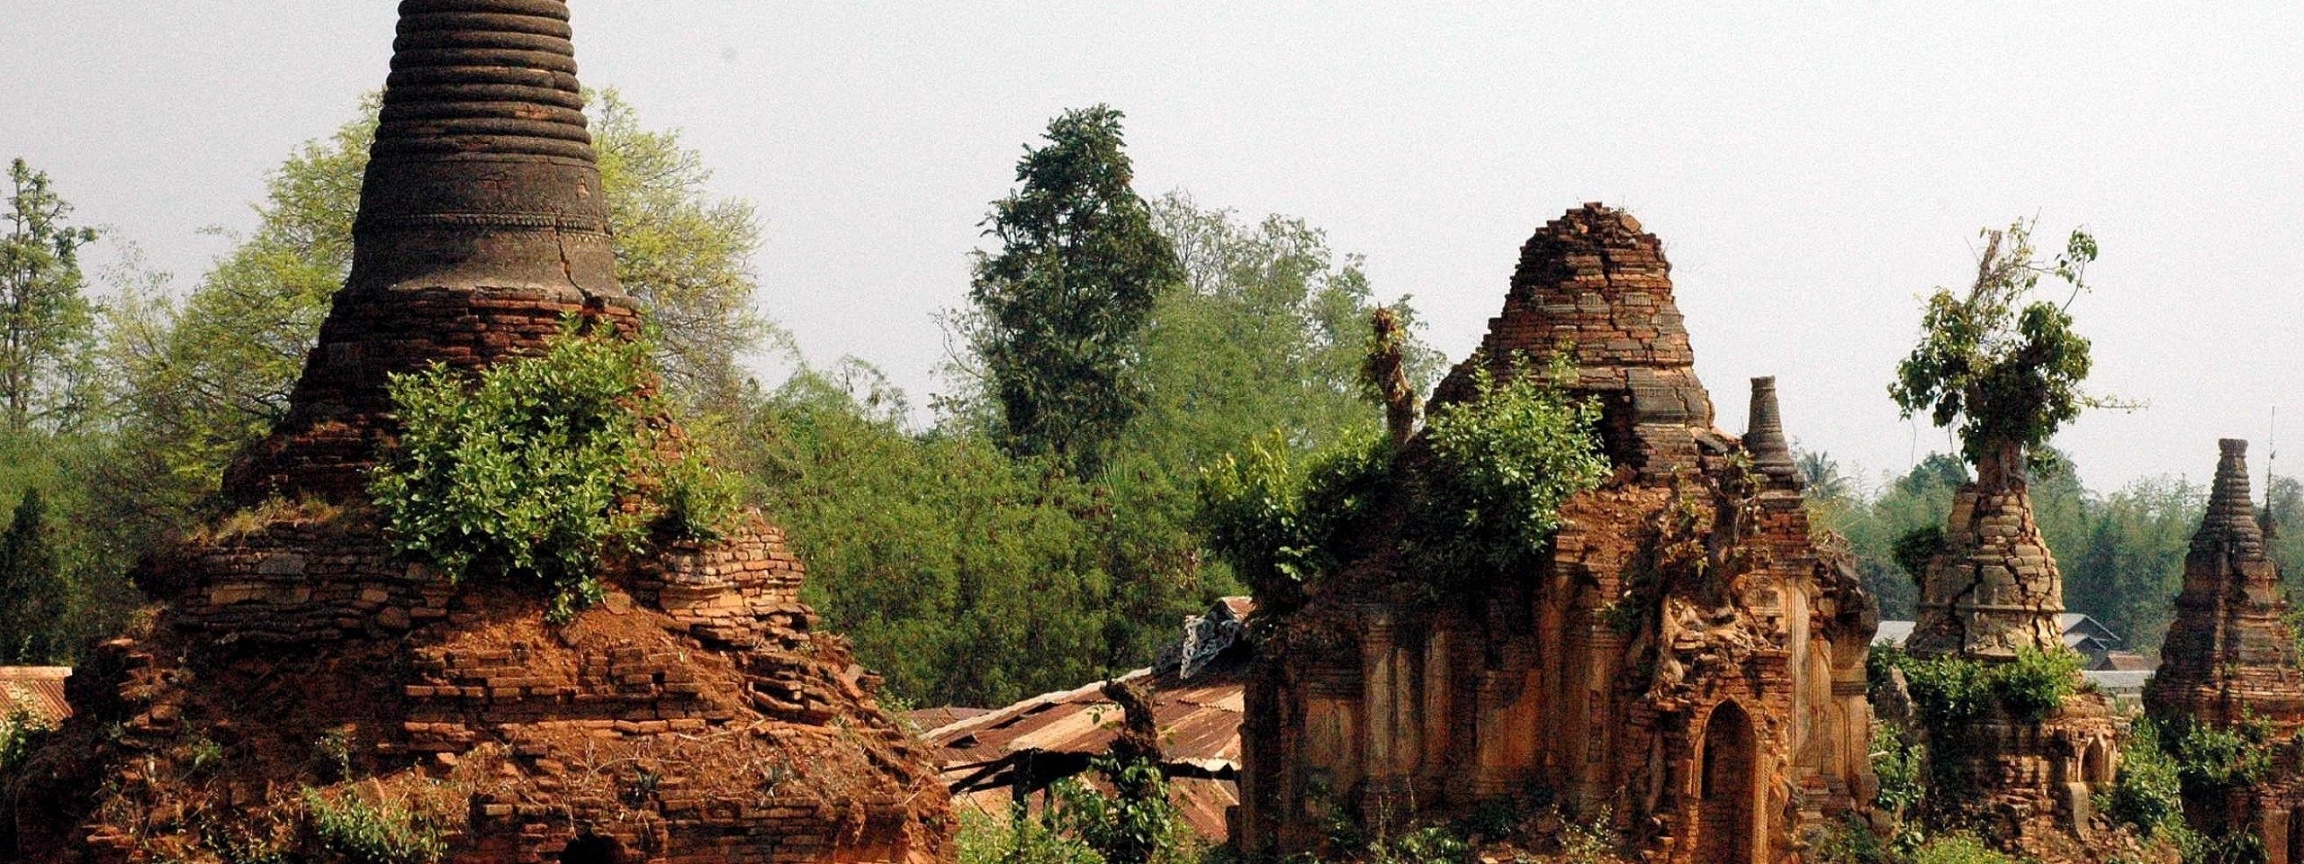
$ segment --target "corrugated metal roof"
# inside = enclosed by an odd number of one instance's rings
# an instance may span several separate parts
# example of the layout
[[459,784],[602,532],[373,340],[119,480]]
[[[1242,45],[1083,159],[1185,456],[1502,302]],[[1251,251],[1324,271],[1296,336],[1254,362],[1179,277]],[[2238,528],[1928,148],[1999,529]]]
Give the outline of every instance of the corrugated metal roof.
[[0,722],[4,722],[20,713],[28,714],[45,725],[53,725],[70,716],[72,711],[65,694],[65,683],[72,673],[71,667],[0,667]]
[[1915,621],[1886,620],[1879,622],[1875,643],[1885,643],[1901,647],[1906,641],[1914,630]]
[[[922,734],[942,768],[942,778],[960,802],[1005,817],[1018,782],[1030,783],[1032,792],[1049,782],[1084,771],[1090,758],[1107,753],[1123,715],[1121,709],[1102,694],[1102,681],[1045,694],[929,729]],[[1164,758],[1163,768],[1171,780],[1171,796],[1198,833],[1220,841],[1226,836],[1226,810],[1237,803],[1236,779],[1241,752],[1239,730],[1244,708],[1245,651],[1227,650],[1185,679],[1173,667],[1158,673],[1147,667],[1121,676],[1144,687],[1150,697]],[[1225,598],[1212,613],[1244,617],[1253,607],[1244,598]]]
[[2085,679],[2112,694],[2131,693],[2140,693],[2154,675],[2153,671],[2129,671],[2092,670],[2081,672]]

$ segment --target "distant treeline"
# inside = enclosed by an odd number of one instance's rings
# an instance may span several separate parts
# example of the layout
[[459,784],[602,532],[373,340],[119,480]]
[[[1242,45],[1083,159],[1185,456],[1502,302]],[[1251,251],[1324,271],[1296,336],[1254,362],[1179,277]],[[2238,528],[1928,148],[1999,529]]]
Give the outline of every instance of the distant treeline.
[[[2062,572],[2067,609],[2096,617],[2119,635],[2129,650],[2156,655],[2172,616],[2189,542],[2205,511],[2208,487],[2183,477],[2147,476],[2108,493],[2083,488],[2068,458],[2060,458],[2055,468],[2034,474],[2029,486],[2037,521]],[[1799,462],[1808,479],[1811,510],[1820,525],[1844,534],[1859,559],[1865,586],[1879,599],[1883,618],[1910,620],[1916,615],[1917,583],[1897,554],[1897,541],[1919,530],[1943,527],[1954,491],[1970,477],[1965,463],[1943,453],[1929,456],[1905,474],[1875,485],[1862,484],[1823,453],[1802,453]],[[2271,550],[2292,593],[2304,587],[2304,525],[2277,535]],[[2304,482],[2276,475],[2269,490],[2273,518],[2304,518]],[[2212,477],[2214,450],[2203,446],[2200,478]],[[2257,488],[2259,516],[2265,515],[2265,489]]]

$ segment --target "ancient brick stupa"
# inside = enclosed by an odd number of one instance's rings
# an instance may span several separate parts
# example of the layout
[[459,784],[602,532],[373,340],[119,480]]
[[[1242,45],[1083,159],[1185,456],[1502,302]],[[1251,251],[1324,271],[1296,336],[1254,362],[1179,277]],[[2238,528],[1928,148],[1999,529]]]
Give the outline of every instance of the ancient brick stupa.
[[447,862],[697,862],[932,861],[950,858],[948,800],[916,745],[873,702],[875,682],[797,599],[802,572],[776,529],[751,516],[710,544],[668,541],[601,567],[607,601],[554,627],[534,593],[451,580],[389,554],[364,495],[364,473],[393,433],[385,376],[438,362],[469,370],[535,351],[572,315],[619,334],[636,330],[636,304],[617,288],[606,214],[575,75],[567,5],[559,0],[406,0],[358,220],[355,262],[296,389],[291,417],[227,475],[227,496],[248,506],[141,566],[140,583],[169,602],[146,628],[108,644],[72,680],[76,716],[7,781],[0,847],[10,861],[258,861],[269,850],[300,860],[332,860],[347,840],[320,815],[407,828],[438,839]]
[[[2114,780],[2118,729],[2109,700],[2094,690],[2082,687],[2041,720],[2022,719],[1996,706],[1946,737],[1928,740],[1938,819],[1975,827],[1985,836],[2051,863],[2101,860],[2092,802],[2094,793]],[[2021,652],[2066,653],[2056,621],[2063,608],[2061,574],[2035,520],[2019,456],[2009,455],[1956,492],[1941,549],[1931,557],[1921,580],[1918,619],[1906,647],[1916,658],[1954,658],[1990,664],[2013,662]]]
[[1552,547],[1533,571],[1432,601],[1415,583],[1389,527],[1293,612],[1275,620],[1250,684],[1238,839],[1247,854],[1317,849],[1330,819],[1342,813],[1365,821],[1467,815],[1488,804],[1555,799],[1576,819],[1608,818],[1652,862],[1776,862],[1798,851],[1810,831],[1854,816],[1873,799],[1864,661],[1877,621],[1847,557],[1813,538],[1769,379],[1753,381],[1753,428],[1741,439],[1712,428],[1712,404],[1698,379],[1659,241],[1625,213],[1589,203],[1542,227],[1524,247],[1505,305],[1478,354],[1440,386],[1436,401],[1475,398],[1473,363],[1487,363],[1494,375],[1529,374],[1517,354],[1539,361],[1564,348],[1578,367],[1573,393],[1602,403],[1601,440],[1617,471],[1601,488],[1570,499]]
[[[2147,711],[2167,729],[2178,730],[2197,723],[2226,729],[2239,724],[2265,723],[2272,743],[2292,742],[2304,724],[2304,674],[2285,614],[2280,574],[2267,554],[2267,537],[2251,503],[2244,440],[2221,440],[2221,453],[2205,517],[2192,540],[2185,563],[2183,588],[2176,599],[2177,614],[2163,643],[2161,666],[2144,694]],[[2290,760],[2276,759],[2268,777],[2219,793],[2198,790],[2186,800],[2186,815],[2204,830],[2218,833],[2249,831],[2262,841],[2269,864],[2304,861],[2304,781]]]

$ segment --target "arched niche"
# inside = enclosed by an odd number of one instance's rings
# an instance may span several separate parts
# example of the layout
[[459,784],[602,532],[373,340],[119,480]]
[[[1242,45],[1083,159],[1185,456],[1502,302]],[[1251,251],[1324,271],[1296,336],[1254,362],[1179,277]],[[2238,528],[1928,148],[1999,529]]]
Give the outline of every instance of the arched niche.
[[1714,708],[1705,724],[1697,760],[1695,864],[1758,864],[1759,842],[1764,834],[1758,820],[1763,811],[1758,800],[1761,775],[1756,730],[1750,715],[1737,703],[1729,700]]

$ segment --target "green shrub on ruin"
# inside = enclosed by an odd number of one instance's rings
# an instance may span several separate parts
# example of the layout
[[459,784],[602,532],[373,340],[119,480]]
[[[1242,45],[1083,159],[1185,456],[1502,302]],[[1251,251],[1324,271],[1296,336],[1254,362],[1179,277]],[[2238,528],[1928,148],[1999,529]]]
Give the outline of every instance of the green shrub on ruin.
[[1921,847],[1908,858],[1910,864],[2018,864],[2018,859],[1990,847],[1974,836],[1966,833],[1955,833],[1936,838]]
[[386,534],[396,554],[437,567],[451,578],[498,580],[539,590],[553,600],[552,616],[560,620],[598,600],[603,590],[596,576],[608,557],[637,549],[651,537],[709,538],[729,515],[735,500],[724,478],[693,456],[667,459],[659,425],[667,413],[653,387],[646,343],[581,333],[573,320],[538,355],[504,362],[474,374],[437,366],[418,374],[395,376],[389,388],[402,435],[373,473],[368,491],[385,520]]
[[2275,751],[2269,723],[2261,718],[2251,717],[2225,727],[2203,722],[2184,722],[2167,724],[2160,730],[2164,748],[2173,755],[2184,788],[2206,793],[2252,784],[2272,771]]
[[1303,459],[1292,458],[1288,441],[1277,432],[1258,438],[1238,454],[1225,455],[1200,474],[1198,523],[1208,547],[1231,566],[1257,595],[1261,606],[1282,613],[1299,604],[1305,584],[1341,566],[1342,546],[1385,493],[1394,453],[1389,438],[1371,426],[1345,432],[1338,442]]
[[1986,663],[1959,657],[1923,658],[1903,657],[1901,661],[1921,724],[1934,735],[1956,734],[1972,721],[1998,710],[2021,722],[2037,722],[2070,697],[2079,687],[2082,659],[2074,652],[2062,649],[2047,651],[2021,647],[2010,662]]
[[315,790],[305,789],[304,798],[313,837],[328,860],[352,864],[436,864],[446,855],[446,843],[439,829],[406,808],[390,803],[372,804],[355,795],[332,799]]
[[1894,825],[1894,839],[1900,848],[1912,848],[1920,838],[1917,816],[1927,790],[1927,748],[1912,730],[1894,722],[1879,722],[1874,725],[1868,758],[1878,782],[1878,791],[1874,806]]
[[1573,401],[1556,383],[1574,377],[1563,355],[1541,370],[1524,363],[1500,380],[1475,361],[1473,398],[1434,407],[1424,435],[1432,458],[1418,476],[1418,490],[1410,512],[1407,550],[1412,566],[1446,584],[1458,584],[1524,571],[1544,549],[1559,526],[1559,509],[1571,496],[1596,487],[1611,471],[1594,429],[1601,409],[1590,401]]
[[1277,613],[1293,608],[1304,584],[1334,571],[1369,532],[1368,521],[1389,496],[1406,495],[1400,537],[1411,567],[1435,591],[1525,570],[1538,557],[1559,526],[1559,510],[1569,497],[1597,486],[1610,470],[1593,429],[1598,406],[1572,400],[1554,383],[1572,372],[1561,363],[1540,372],[1524,366],[1500,381],[1476,363],[1474,398],[1437,407],[1421,435],[1422,452],[1396,471],[1397,452],[1383,430],[1363,427],[1307,459],[1294,459],[1287,441],[1275,434],[1217,462],[1201,474],[1199,522],[1208,546],[1252,586],[1264,608]]
[[2164,736],[2158,723],[2148,718],[2138,720],[2120,749],[2120,766],[2111,789],[2098,793],[2098,808],[2116,821],[2133,827],[2144,837],[2184,833],[2180,770],[2177,759],[2163,745]]

